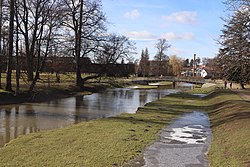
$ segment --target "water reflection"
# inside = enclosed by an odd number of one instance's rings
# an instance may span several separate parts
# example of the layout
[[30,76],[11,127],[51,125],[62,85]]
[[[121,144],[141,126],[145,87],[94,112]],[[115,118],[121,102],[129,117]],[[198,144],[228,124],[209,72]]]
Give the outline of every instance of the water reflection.
[[98,93],[86,96],[81,96],[62,99],[50,101],[42,103],[27,103],[15,105],[4,105],[0,106],[0,146],[2,146],[6,143],[20,135],[39,131],[64,127],[68,125],[76,123],[93,119],[110,117],[124,112],[131,113],[135,113],[138,107],[142,106],[146,103],[156,100],[170,93],[176,92],[176,90],[143,90],[121,89],[113,89],[115,90],[110,90],[104,93]]

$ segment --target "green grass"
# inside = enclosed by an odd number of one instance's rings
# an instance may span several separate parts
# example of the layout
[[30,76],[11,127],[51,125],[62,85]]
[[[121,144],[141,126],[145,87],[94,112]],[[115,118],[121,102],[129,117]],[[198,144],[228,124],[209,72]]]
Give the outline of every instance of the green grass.
[[[166,125],[170,123],[172,119],[177,117],[184,113],[199,109],[208,112],[210,117],[213,135],[213,141],[209,153],[210,167],[229,166],[243,166],[249,163],[250,155],[249,132],[250,122],[249,113],[250,103],[242,100],[235,94],[227,89],[206,88],[201,91],[205,92],[209,95],[202,99],[189,93],[179,93],[171,95],[154,102],[148,103],[145,107],[139,108],[137,114],[123,114],[116,117],[85,122],[59,129],[35,133],[19,137],[0,149],[0,166],[91,166],[121,166],[139,156],[147,146],[155,140],[160,130]],[[192,93],[202,93],[199,90],[192,90]]]
[[196,88],[185,91],[192,94],[208,94],[214,91],[220,87],[217,86],[210,86],[212,87],[200,88]]
[[[121,161],[130,157],[131,158],[140,151],[139,147],[144,147],[146,142],[151,138],[152,141],[153,136],[148,135],[146,139],[142,138],[141,135],[147,127],[143,124],[133,125],[133,127],[129,121],[111,120],[97,120],[54,131],[34,134],[20,138],[17,142],[15,140],[10,146],[6,146],[4,150],[14,153],[7,158],[1,159],[1,163],[4,167],[8,164],[11,166],[104,166],[121,165]],[[132,131],[135,127],[136,132]]]
[[219,97],[212,94],[213,98],[209,99],[209,103],[214,104],[209,111],[209,114],[212,126],[213,140],[209,153],[210,166],[220,167],[221,166],[230,166],[234,167],[243,166],[250,166],[250,152],[249,154],[250,147],[250,143],[249,141],[250,137],[250,133],[249,129],[250,125],[250,103],[246,101],[241,100],[238,96],[234,94],[229,90],[224,90]]
[[209,95],[202,99],[203,103],[200,105],[204,110],[208,112],[210,118],[213,137],[211,147],[209,151],[209,156],[210,166],[213,167],[229,166],[231,167],[250,166],[250,152],[249,154],[250,146],[250,129],[249,131],[250,123],[250,103],[243,100],[229,89],[219,89],[215,87],[209,87],[211,88],[199,89],[195,89],[188,92],[199,93],[201,92]]
[[195,106],[181,109],[183,104],[187,105],[190,103],[183,101],[182,97],[176,96],[174,97],[168,97],[140,108],[137,114],[125,114],[115,117],[106,119],[102,119],[86,122],[60,129],[36,133],[28,135],[22,136],[12,141],[4,147],[0,149],[0,166],[74,166],[120,166],[139,155],[147,145],[157,138],[157,134],[161,128],[170,122],[175,117],[185,112],[191,111]]

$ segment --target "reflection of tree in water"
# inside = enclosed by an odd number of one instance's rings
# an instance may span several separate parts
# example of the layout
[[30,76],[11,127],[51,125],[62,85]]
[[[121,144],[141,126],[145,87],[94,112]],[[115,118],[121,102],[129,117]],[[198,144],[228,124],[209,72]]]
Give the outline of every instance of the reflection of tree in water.
[[1,129],[0,134],[1,138],[0,139],[0,146],[2,146],[6,143],[10,141],[11,137],[11,117],[12,117],[11,113],[13,109],[14,108],[10,105],[5,105],[7,106],[2,106],[2,108],[0,114],[0,125]]
[[[111,107],[112,105],[116,105],[113,103],[116,103],[114,99],[113,101],[115,94],[114,96],[113,92],[111,93],[101,93],[96,96],[94,96],[94,100],[92,102],[88,101],[89,102],[87,110],[88,110],[87,115],[87,117],[95,119],[98,118],[103,118],[107,117],[107,108]],[[117,96],[116,100],[118,98]],[[119,96],[119,93],[118,94]]]
[[19,123],[19,119],[18,118],[20,117],[16,116],[19,114],[19,105],[15,105],[15,121],[13,121],[17,124],[16,125],[14,128],[14,138],[17,138],[18,136],[18,131]]
[[[105,112],[101,112],[104,111],[103,103],[105,103],[105,99],[107,99],[107,97],[104,93],[105,96],[102,96],[104,95],[100,93],[97,97],[96,94],[92,94],[90,99],[89,97],[85,98],[85,96],[79,96],[75,97],[75,110],[74,119],[74,123],[78,123],[80,122],[98,118],[104,118],[106,117]],[[100,112],[96,113],[98,112],[96,111],[102,111]]]
[[22,134],[26,134],[36,132],[40,130],[37,127],[37,122],[35,114],[36,116],[36,114],[34,109],[32,105],[31,104],[27,104],[26,106],[26,110],[25,111],[28,116],[27,119],[29,121],[26,121],[26,124],[24,124],[23,132],[26,132]]
[[6,128],[5,133],[5,140],[4,142],[6,143],[10,141],[11,135],[11,113],[12,107],[10,106],[6,106],[5,111],[5,130]]
[[148,95],[148,93],[140,92],[139,97],[140,106],[144,105],[147,101]]
[[157,99],[160,99],[162,96],[161,92],[157,92]]
[[31,133],[39,131],[37,127],[36,118],[34,115],[35,113],[33,107],[30,105],[25,105],[23,111],[20,111],[20,106],[18,105],[6,105],[2,110],[0,124],[3,130],[0,131],[1,138],[0,145],[1,146],[13,139],[18,137],[20,135]]
[[84,103],[83,96],[76,96],[75,99],[75,107],[76,109],[81,108],[82,105],[83,107]]
[[84,99],[83,101],[84,97],[82,96],[76,96],[75,99],[75,107],[74,122],[75,124],[80,122],[83,121],[81,117],[81,112],[80,112],[82,107],[86,104],[84,104]]
[[135,93],[135,91],[127,90],[126,89],[127,94],[126,98],[127,96],[127,99],[132,99],[134,97]]
[[112,97],[116,97],[122,99],[129,99],[133,98],[135,92],[133,89],[132,91],[128,89],[122,89],[118,90],[112,91]]

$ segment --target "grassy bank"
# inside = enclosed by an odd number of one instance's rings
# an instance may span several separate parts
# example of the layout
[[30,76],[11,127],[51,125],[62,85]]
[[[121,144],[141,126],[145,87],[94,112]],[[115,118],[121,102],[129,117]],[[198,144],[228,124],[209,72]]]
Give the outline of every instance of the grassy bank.
[[250,166],[250,129],[249,131],[250,125],[250,103],[246,101],[239,99],[237,95],[232,95],[232,92],[225,92],[223,95],[217,96],[209,100],[214,104],[209,111],[209,115],[211,120],[212,126],[213,140],[211,148],[209,154],[210,165],[218,167],[222,166],[239,167],[246,167]]
[[[20,137],[12,141],[2,148],[0,148],[0,166],[120,166],[135,158],[142,153],[144,148],[157,138],[157,134],[165,125],[170,123],[172,119],[184,113],[199,109],[209,112],[212,125],[213,137],[213,142],[209,156],[211,166],[244,166],[249,159],[249,137],[249,110],[250,106],[249,102],[242,101],[240,98],[229,90],[216,90],[216,92],[209,94],[206,98],[202,99],[187,93],[183,93],[173,94],[162,99],[148,104],[144,107],[140,108],[136,114],[124,114],[112,118],[95,120],[86,122],[60,129],[50,131],[40,132]],[[208,94],[211,90],[206,91]]]
[[[79,87],[75,86],[75,74],[73,73],[60,74],[60,83],[56,82],[56,74],[46,73],[41,73],[40,78],[37,83],[34,89],[32,94],[26,94],[32,82],[28,82],[26,76],[21,77],[20,82],[20,91],[18,95],[13,92],[7,92],[0,88],[0,104],[10,104],[26,102],[34,102],[45,101],[72,96],[78,96],[95,92],[99,92],[104,90],[108,88],[119,87],[123,87],[128,85],[128,81],[122,78],[118,79],[110,77],[104,77],[90,80],[84,84],[84,88],[80,89]],[[13,73],[12,83],[12,89],[16,91],[16,86],[14,78],[15,78],[15,73]],[[5,85],[5,74],[2,74],[2,89]],[[82,75],[82,77],[86,77],[86,75]]]
[[[203,99],[203,103],[205,103],[205,107],[202,109],[208,112],[211,124],[212,132],[213,136],[212,143],[211,147],[209,151],[209,159],[211,167],[219,167],[223,166],[238,167],[250,166],[250,152],[249,154],[250,146],[250,129],[249,131],[250,123],[250,105],[249,101],[244,101],[237,95],[228,89],[220,89],[216,90]],[[189,91],[191,93],[200,93],[198,92],[209,93],[213,88],[209,88],[205,89],[197,89]]]

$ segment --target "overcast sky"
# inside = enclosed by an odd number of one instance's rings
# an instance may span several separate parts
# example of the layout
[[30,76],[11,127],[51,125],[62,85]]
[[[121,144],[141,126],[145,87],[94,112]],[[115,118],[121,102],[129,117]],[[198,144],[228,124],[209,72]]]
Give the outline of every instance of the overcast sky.
[[116,33],[124,35],[136,42],[136,45],[138,54],[136,58],[140,58],[141,50],[147,47],[152,60],[156,53],[155,45],[158,38],[166,38],[171,46],[171,47],[167,53],[169,55],[176,55],[185,59],[187,58],[191,59],[195,53],[199,58],[206,57],[213,57],[217,54],[219,46],[216,41],[219,37],[224,24],[220,17],[225,17],[225,7],[221,0],[102,0],[103,10],[106,15],[108,20],[110,23],[108,27],[110,33]]

